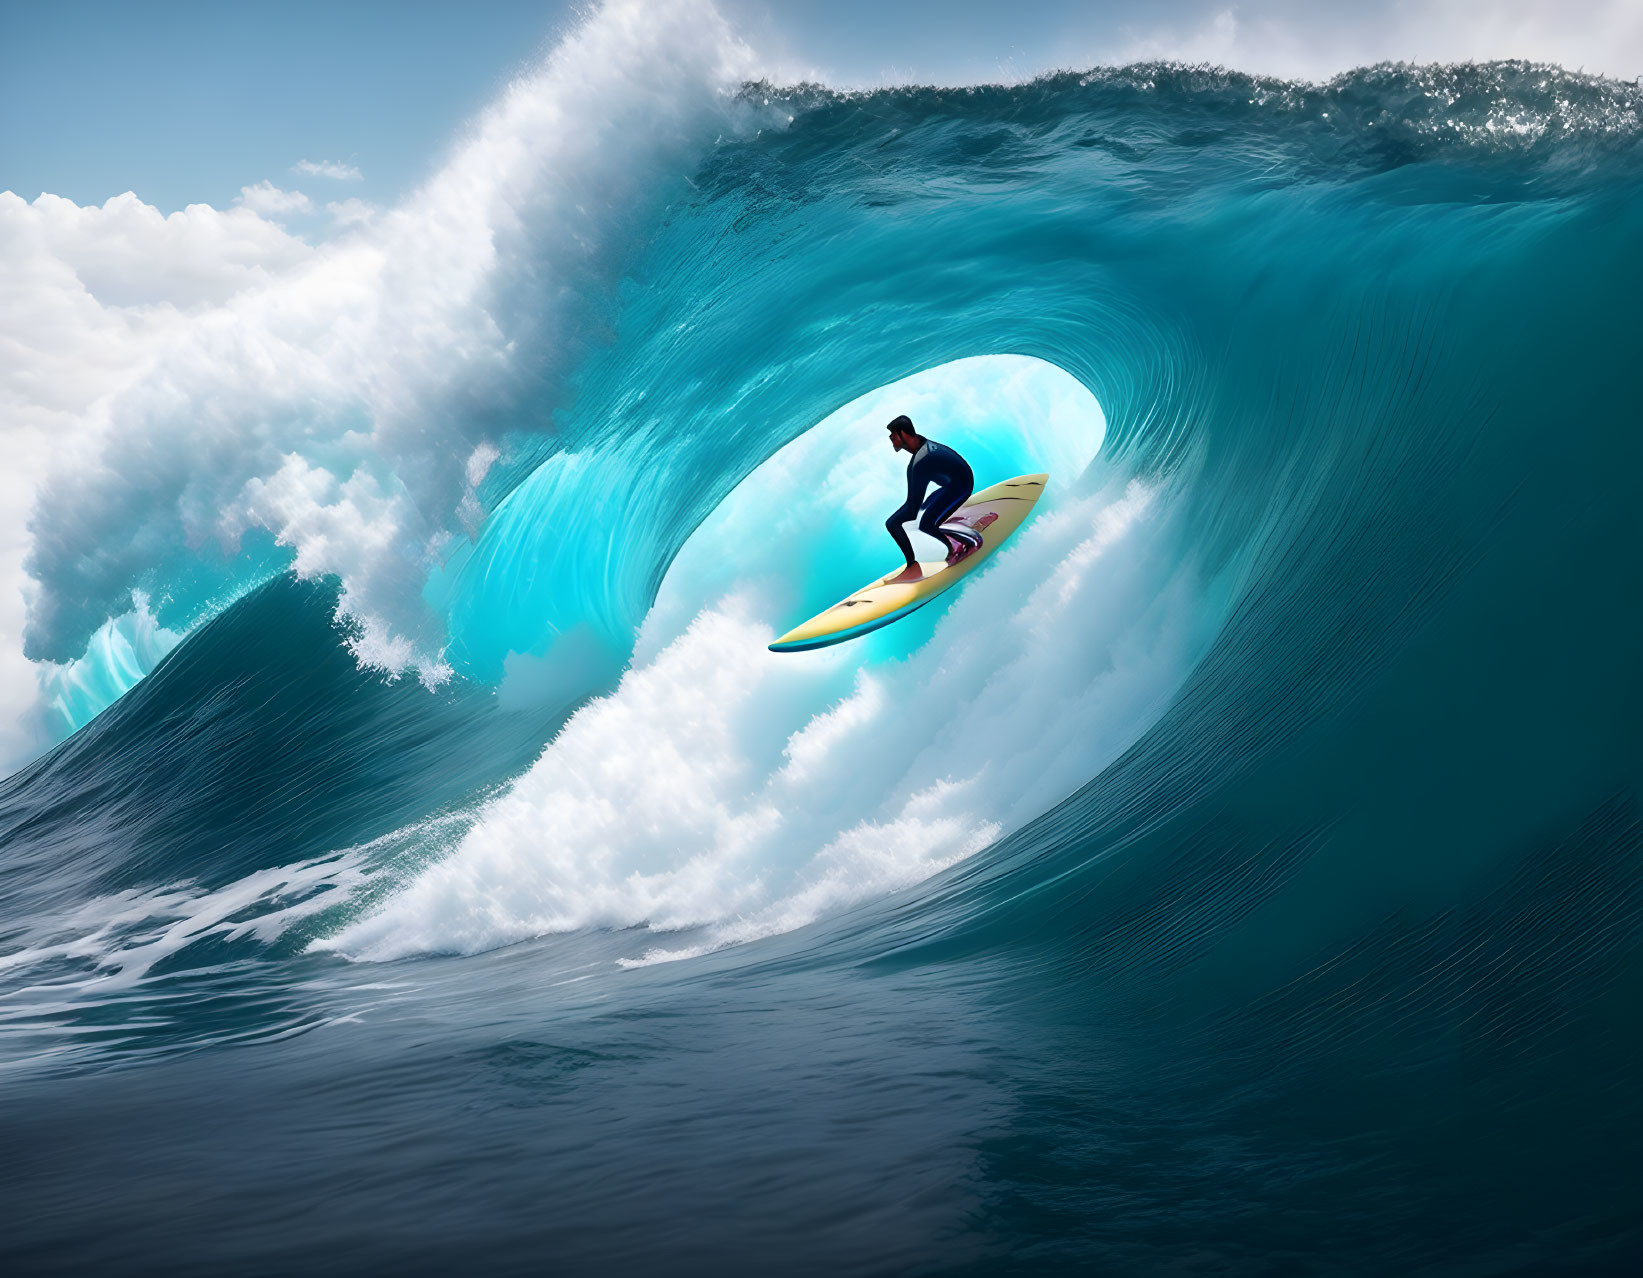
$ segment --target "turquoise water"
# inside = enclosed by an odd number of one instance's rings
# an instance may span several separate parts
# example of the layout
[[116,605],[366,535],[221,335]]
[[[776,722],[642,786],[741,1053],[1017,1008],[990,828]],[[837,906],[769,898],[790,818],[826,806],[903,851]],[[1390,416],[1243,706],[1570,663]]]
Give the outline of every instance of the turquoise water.
[[[1228,1272],[1610,1272],[1636,1260],[1643,927],[1638,299],[1643,295],[1643,179],[1635,88],[1532,65],[1358,71],[1321,88],[1157,66],[1058,76],[1004,89],[746,90],[746,108],[778,124],[705,139],[688,180],[639,226],[568,367],[487,387],[470,409],[505,423],[472,534],[415,587],[444,632],[450,679],[431,688],[361,668],[335,621],[338,584],[270,574],[269,543],[185,575],[179,546],[146,623],[104,633],[63,713],[80,730],[0,787],[6,1256],[26,1266],[180,1270],[520,1269]],[[794,657],[764,652],[770,637],[880,569],[898,468],[881,435],[892,402],[991,472],[1052,471],[1047,508],[963,591],[855,645]],[[522,279],[537,261],[527,234],[504,245]]]

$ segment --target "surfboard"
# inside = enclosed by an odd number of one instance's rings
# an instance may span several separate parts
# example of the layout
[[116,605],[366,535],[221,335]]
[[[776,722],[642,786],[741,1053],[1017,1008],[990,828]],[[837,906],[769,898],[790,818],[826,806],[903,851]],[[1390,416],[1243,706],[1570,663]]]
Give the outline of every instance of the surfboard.
[[900,619],[949,590],[974,571],[1029,517],[1048,480],[1047,474],[1017,476],[976,493],[942,525],[966,528],[980,538],[980,546],[955,564],[921,562],[878,579],[791,630],[769,645],[771,652],[798,652],[827,646],[853,639]]

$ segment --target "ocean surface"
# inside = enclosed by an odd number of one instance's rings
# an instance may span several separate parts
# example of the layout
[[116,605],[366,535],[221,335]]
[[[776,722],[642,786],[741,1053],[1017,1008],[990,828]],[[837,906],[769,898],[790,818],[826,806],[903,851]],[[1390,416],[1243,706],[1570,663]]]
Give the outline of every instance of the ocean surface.
[[[231,551],[129,528],[118,505],[54,489],[40,526],[81,515],[36,561],[66,645],[58,745],[0,785],[0,1247],[8,1272],[1477,1274],[1634,1272],[1643,1255],[1643,91],[1546,65],[1366,68],[1318,86],[1156,64],[1055,75],[1008,87],[835,91],[752,82],[626,152],[608,135],[568,156],[563,115],[513,113],[513,172],[548,166],[486,239],[485,295],[504,358],[396,386],[432,455],[456,444],[462,517],[438,558],[352,578],[294,559],[289,538],[252,531]],[[771,655],[769,640],[895,560],[881,525],[902,481],[882,426],[897,410],[971,457],[981,482],[1047,469],[1043,509],[964,589],[857,644]],[[121,620],[61,583],[94,553],[142,558],[148,603]],[[425,619],[390,661],[374,618],[412,616]],[[318,400],[265,404],[307,431]],[[407,444],[381,474],[414,491]]]

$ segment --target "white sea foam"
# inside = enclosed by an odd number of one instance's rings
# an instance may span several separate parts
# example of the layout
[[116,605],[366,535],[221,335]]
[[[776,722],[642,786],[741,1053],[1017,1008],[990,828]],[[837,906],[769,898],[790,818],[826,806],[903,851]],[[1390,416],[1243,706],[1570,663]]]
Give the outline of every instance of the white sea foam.
[[[293,925],[338,901],[335,889],[346,890],[365,882],[357,852],[337,856],[255,872],[215,890],[203,891],[189,884],[119,892],[91,899],[71,911],[32,928],[24,924],[25,943],[0,957],[0,973],[11,979],[63,959],[85,969],[85,975],[52,978],[37,986],[26,983],[8,990],[8,997],[22,992],[124,989],[142,980],[156,964],[205,939],[274,941]],[[33,1001],[17,1005],[24,1016],[36,1010]]]
[[30,1020],[51,1001],[132,988],[146,979],[154,967],[196,945],[207,945],[211,963],[223,962],[219,945],[246,942],[268,945],[360,893],[379,891],[429,858],[450,851],[473,822],[472,812],[441,812],[363,844],[285,866],[255,870],[214,888],[187,881],[97,895],[68,910],[10,919],[9,949],[0,958],[0,1023]]

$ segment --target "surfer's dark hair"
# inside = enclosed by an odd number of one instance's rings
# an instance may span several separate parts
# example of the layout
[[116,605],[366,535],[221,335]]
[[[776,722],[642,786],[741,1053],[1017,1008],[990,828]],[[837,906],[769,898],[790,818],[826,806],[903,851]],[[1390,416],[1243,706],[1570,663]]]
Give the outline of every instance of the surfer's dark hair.
[[916,434],[913,423],[907,415],[899,415],[889,422],[886,430],[891,433],[901,433]]

